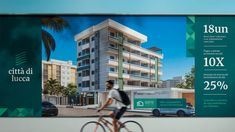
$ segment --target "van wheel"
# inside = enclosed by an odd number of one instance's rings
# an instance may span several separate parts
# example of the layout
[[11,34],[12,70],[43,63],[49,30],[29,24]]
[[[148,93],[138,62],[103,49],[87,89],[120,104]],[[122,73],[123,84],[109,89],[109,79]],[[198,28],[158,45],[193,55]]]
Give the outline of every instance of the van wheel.
[[177,116],[180,117],[184,117],[185,116],[185,112],[181,110],[177,112]]
[[160,115],[160,111],[158,109],[154,109],[152,112],[152,113],[155,117],[159,117]]

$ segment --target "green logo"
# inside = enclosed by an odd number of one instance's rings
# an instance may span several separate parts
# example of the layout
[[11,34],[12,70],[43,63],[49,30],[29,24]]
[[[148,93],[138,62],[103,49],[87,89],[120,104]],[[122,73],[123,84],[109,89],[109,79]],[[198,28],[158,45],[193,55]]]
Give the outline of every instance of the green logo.
[[27,62],[27,52],[25,51],[23,51],[17,54],[16,55],[15,64],[18,65],[16,66],[21,65]]

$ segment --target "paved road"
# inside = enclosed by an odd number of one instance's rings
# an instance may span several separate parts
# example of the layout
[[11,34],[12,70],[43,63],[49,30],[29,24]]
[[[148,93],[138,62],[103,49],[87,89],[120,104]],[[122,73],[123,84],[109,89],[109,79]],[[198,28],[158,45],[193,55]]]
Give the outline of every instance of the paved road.
[[[97,117],[99,116],[99,112],[98,114],[95,109],[91,109],[79,108],[69,108],[59,107],[59,112],[58,116],[61,117]],[[152,117],[152,114],[151,113],[147,113],[133,112],[127,112],[123,115],[126,117]],[[105,115],[106,115],[111,111],[105,110],[101,112]]]

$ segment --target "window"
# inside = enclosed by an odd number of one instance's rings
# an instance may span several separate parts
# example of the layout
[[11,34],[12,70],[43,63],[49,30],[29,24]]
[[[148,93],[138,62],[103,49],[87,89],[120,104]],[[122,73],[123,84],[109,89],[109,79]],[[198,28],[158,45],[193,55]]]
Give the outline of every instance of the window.
[[94,41],[95,39],[94,35],[93,37],[92,35],[91,41]]
[[115,68],[111,67],[110,70],[111,72],[115,72]]
[[109,46],[113,48],[116,48],[116,45],[112,43],[110,43]]
[[82,65],[84,65],[85,66],[90,64],[90,59],[87,59],[82,61]]
[[85,43],[89,43],[90,41],[89,37],[85,39]]
[[82,70],[82,75],[83,77],[91,75],[90,74],[90,70],[84,70],[83,72]]
[[91,52],[94,52],[94,48],[92,48]]
[[85,53],[88,54],[90,53],[90,49],[88,47],[86,50],[85,48]]
[[92,86],[94,86],[95,82],[94,84],[94,80],[92,83]]
[[82,45],[86,44],[90,42],[90,38],[88,37],[82,40],[80,45]]
[[80,46],[81,46],[82,42],[81,41],[77,44]]
[[82,51],[82,55],[86,55],[90,53],[90,49],[88,48],[83,50]]
[[94,73],[94,71],[92,71],[92,76]]
[[60,66],[57,65],[56,68],[57,70],[60,69]]
[[82,50],[82,55],[85,55],[85,50]]
[[85,39],[83,39],[82,42],[82,44],[85,44]]
[[81,63],[78,63],[79,68],[81,65]]
[[114,56],[110,56],[110,59],[113,60],[116,58]]
[[115,33],[114,32],[110,32],[110,36],[114,37],[115,35]]
[[78,73],[78,76],[81,77],[82,73]]
[[77,85],[80,87],[83,85],[80,83]]
[[82,83],[82,87],[90,87],[90,81],[83,81]]
[[94,59],[93,60],[92,58],[91,63],[94,63]]
[[81,52],[79,52],[78,56],[81,56]]

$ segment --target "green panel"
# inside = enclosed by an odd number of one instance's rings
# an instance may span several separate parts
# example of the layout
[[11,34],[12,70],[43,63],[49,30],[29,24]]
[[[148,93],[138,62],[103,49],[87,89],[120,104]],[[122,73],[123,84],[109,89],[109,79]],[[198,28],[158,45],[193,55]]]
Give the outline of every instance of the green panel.
[[186,55],[189,57],[194,57],[195,47],[195,26],[196,20],[195,16],[187,16],[186,19]]
[[156,108],[186,108],[186,99],[182,98],[184,99],[179,98],[181,99],[173,99],[167,98],[167,99],[151,98],[136,98],[138,99],[134,99],[134,107],[135,109],[139,109]]
[[[196,104],[195,109],[196,116],[205,117],[234,117],[235,115],[234,109],[235,103],[235,91],[234,87],[235,73],[235,60],[234,56],[235,42],[235,16],[201,16],[196,18],[196,50],[195,67],[196,71],[195,90],[195,95],[196,101],[195,99]],[[205,64],[204,58],[210,59],[214,57],[224,57],[224,60],[222,62],[224,66],[223,67],[219,66],[204,66]],[[217,32],[209,33],[205,33],[205,25],[210,26],[208,25],[213,25],[217,27],[217,28],[222,27],[228,27],[228,33],[215,33]],[[221,38],[217,40],[208,41],[207,37],[214,38]],[[206,81],[213,84],[206,88]],[[214,85],[215,83],[215,89],[213,89]]]
[[137,109],[152,108],[156,108],[157,104],[157,99],[153,98],[145,99],[147,98],[137,98],[139,99],[134,99],[134,108]]
[[186,99],[182,98],[184,99],[157,99],[157,108],[186,108]]
[[0,108],[0,116],[3,117],[7,116],[8,115],[7,111],[8,113],[8,109],[6,108]]
[[[40,117],[41,115],[41,88],[42,90],[41,81],[41,53],[42,41],[41,19],[40,17],[22,16],[0,16],[0,37],[1,41],[0,48],[0,74],[1,72],[0,81],[0,100],[1,116],[8,117],[6,116],[13,117],[21,116]],[[7,113],[5,110],[1,108],[7,108]],[[34,113],[35,110],[38,113]]]
[[11,110],[9,108],[8,112],[8,115],[11,117],[30,117],[34,116],[34,110],[31,108],[18,108]]

